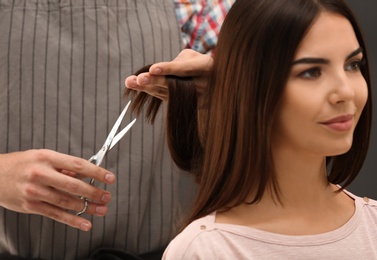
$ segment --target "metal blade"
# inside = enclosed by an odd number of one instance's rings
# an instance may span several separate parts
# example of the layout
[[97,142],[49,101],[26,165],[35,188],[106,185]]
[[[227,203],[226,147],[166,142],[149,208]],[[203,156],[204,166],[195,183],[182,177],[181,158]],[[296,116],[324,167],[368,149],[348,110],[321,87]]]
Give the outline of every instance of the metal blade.
[[118,143],[121,138],[128,132],[136,121],[136,117],[134,120],[125,127],[114,137],[109,149],[110,151],[114,146],[114,145]]

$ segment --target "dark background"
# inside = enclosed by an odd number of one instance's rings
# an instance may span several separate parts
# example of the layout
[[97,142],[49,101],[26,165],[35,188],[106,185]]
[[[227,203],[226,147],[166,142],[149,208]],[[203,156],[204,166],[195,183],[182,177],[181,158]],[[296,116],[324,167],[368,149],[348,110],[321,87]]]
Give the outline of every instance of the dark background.
[[370,63],[372,79],[372,93],[374,105],[373,112],[373,116],[372,137],[368,156],[360,174],[350,187],[347,189],[359,196],[366,196],[372,198],[377,199],[377,0],[345,0],[349,5],[358,19],[363,31],[367,46]]

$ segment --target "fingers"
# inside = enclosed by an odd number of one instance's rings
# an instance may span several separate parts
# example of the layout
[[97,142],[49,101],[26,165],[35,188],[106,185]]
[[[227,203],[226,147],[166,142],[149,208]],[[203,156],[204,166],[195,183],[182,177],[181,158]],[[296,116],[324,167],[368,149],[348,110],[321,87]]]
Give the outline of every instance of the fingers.
[[85,231],[89,231],[92,227],[92,226],[91,222],[81,217],[73,215],[65,210],[61,208],[42,202],[35,202],[30,204],[30,206],[36,214],[39,214],[45,216],[54,220],[81,230]]
[[11,153],[3,156],[2,165],[3,167],[0,175],[2,195],[0,199],[1,206],[17,212],[42,215],[71,226],[77,228],[84,230],[89,230],[92,226],[88,220],[72,214],[72,211],[78,212],[82,210],[84,206],[84,201],[78,197],[86,197],[90,200],[86,213],[98,216],[102,216],[106,214],[108,210],[106,204],[111,200],[111,196],[109,192],[93,186],[76,178],[77,173],[82,177],[93,177],[100,181],[110,184],[115,181],[115,176],[105,169],[98,167],[83,159],[58,153],[50,150],[27,150],[29,151]]
[[[67,210],[72,210],[78,212],[82,210],[84,206],[84,200],[79,198],[80,197],[68,193],[51,187],[52,186],[42,186],[38,184],[30,183],[24,185],[23,192],[24,197],[29,199],[23,201],[22,204],[23,210],[26,212],[35,212],[35,209],[29,206],[35,201],[39,201]],[[71,179],[80,184],[84,184],[85,187],[96,190],[96,192],[100,194],[105,194],[101,198],[94,201],[89,201],[88,210],[87,208],[86,213],[99,216],[104,216],[107,212],[107,208],[106,204],[111,200],[111,196],[109,192],[101,190],[79,180],[69,177],[66,178]],[[94,197],[88,193],[87,198]],[[45,180],[39,179],[43,182]]]
[[75,178],[63,175],[57,176],[53,179],[48,176],[44,174],[39,176],[39,180],[49,186],[61,191],[77,196],[81,197],[85,197],[91,200],[102,203],[109,203],[111,199],[111,195],[108,191],[100,189],[87,183]]
[[62,169],[61,173],[67,175],[71,177],[80,178],[81,178],[80,175],[74,172],[63,170]]
[[152,74],[147,72],[148,73],[142,73],[137,76],[133,75],[126,78],[125,83],[126,87],[131,88],[135,87],[140,86],[139,90],[144,91],[144,87],[147,86],[166,86],[167,82],[165,76],[161,76],[153,75]]
[[[92,225],[89,221],[81,217],[75,215],[68,211],[81,212],[85,205],[85,200],[49,187],[48,188],[36,186],[29,185],[25,190],[26,196],[33,199],[24,201],[22,207],[24,212],[32,213],[42,215],[71,226],[82,230],[87,231],[91,229]],[[89,201],[87,209],[85,213],[102,217],[107,213],[108,209],[106,205]]]
[[149,73],[142,73],[137,76],[134,75],[127,78],[126,78],[125,82],[125,86],[128,88],[134,89],[141,92],[145,92],[150,95],[158,98],[164,101],[167,101],[168,97],[168,91],[167,82],[165,76],[156,76],[152,75]]
[[39,150],[33,155],[37,158],[32,158],[43,163],[50,163],[51,167],[57,170],[63,170],[68,175],[73,173],[80,174],[81,177],[86,177],[93,178],[97,180],[107,184],[111,184],[115,182],[115,175],[109,171],[103,168],[97,166],[84,159],[68,155],[63,154],[48,150]]
[[212,68],[213,60],[211,56],[200,53],[190,49],[184,49],[173,61],[167,62],[163,62],[157,63],[152,65],[149,71],[152,75],[173,75],[183,77],[198,77],[204,75]]
[[[29,195],[32,195],[34,200],[42,201],[49,204],[66,210],[70,210],[78,212],[82,211],[85,202],[84,199],[68,194],[52,188],[45,189],[40,189]],[[103,203],[98,203],[89,201],[87,211],[86,209],[85,213],[98,216],[104,216],[108,210],[107,206]]]
[[[96,201],[102,203],[108,203],[111,199],[111,195],[108,191],[100,189],[71,176],[74,172],[78,174],[82,177],[86,177],[93,178],[104,183],[110,184],[114,182],[115,178],[114,174],[83,159],[47,150],[38,150],[34,156],[37,161],[42,161],[41,166],[37,168],[32,169],[29,175],[25,190],[30,193],[35,193],[35,184],[40,186],[51,187],[63,192],[73,195],[85,197],[93,201]],[[57,171],[63,172],[65,174],[57,174]]]
[[173,61],[167,62],[162,62],[154,64],[151,66],[148,73],[142,73],[137,76],[129,76],[125,81],[125,87],[146,93],[166,101],[168,100],[168,92],[167,81],[165,76],[169,75],[173,75],[181,77],[192,77],[199,94],[204,90],[207,82],[207,75],[213,64],[213,60],[211,56],[202,54],[198,52],[188,49],[184,49]]

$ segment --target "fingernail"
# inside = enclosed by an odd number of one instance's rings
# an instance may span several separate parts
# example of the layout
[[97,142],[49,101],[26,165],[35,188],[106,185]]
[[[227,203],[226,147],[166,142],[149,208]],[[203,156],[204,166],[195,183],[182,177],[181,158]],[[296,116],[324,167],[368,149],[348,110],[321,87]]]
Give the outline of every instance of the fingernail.
[[112,174],[109,173],[105,175],[105,180],[109,182],[111,182],[115,180],[115,176],[116,175]]
[[109,202],[111,198],[112,197],[108,194],[104,194],[101,199],[103,202]]
[[133,80],[128,83],[130,84],[127,84],[127,79],[125,82],[125,86],[128,88],[133,88],[137,86],[136,78],[134,79]]
[[142,81],[142,84],[148,84],[150,80],[149,81],[149,77],[145,76]]
[[156,68],[153,70],[153,74],[160,74],[162,72],[161,68]]
[[101,215],[105,214],[107,211],[107,207],[105,206],[99,206],[97,207],[96,208],[96,212],[100,214]]
[[137,85],[137,81],[136,78],[131,82],[133,83],[129,86],[132,88],[139,86]]
[[80,224],[80,228],[84,231],[89,231],[91,227],[90,223],[86,222],[84,222]]

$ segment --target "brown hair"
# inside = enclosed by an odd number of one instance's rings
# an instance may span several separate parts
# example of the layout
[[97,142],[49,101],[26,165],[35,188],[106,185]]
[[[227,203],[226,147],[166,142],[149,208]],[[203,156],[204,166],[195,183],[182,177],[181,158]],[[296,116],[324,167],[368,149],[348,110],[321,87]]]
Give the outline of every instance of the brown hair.
[[[169,83],[169,113],[174,112],[168,119],[168,139],[174,144],[179,136],[184,139],[180,144],[170,145],[171,150],[181,150],[183,145],[189,145],[193,156],[188,158],[174,158],[178,153],[171,151],[175,162],[185,161],[196,167],[184,167],[196,173],[200,180],[198,196],[188,223],[213,211],[235,206],[245,202],[252,190],[255,197],[248,203],[258,202],[262,197],[268,184],[272,186],[272,190],[279,199],[279,188],[277,184],[271,150],[272,143],[271,139],[277,106],[284,90],[295,53],[299,44],[320,12],[326,11],[340,14],[348,19],[352,25],[359,43],[363,49],[366,64],[360,69],[368,85],[369,96],[354,133],[354,141],[350,150],[344,154],[327,158],[328,174],[329,182],[347,187],[355,178],[361,169],[367,153],[371,129],[372,109],[371,91],[368,58],[364,41],[359,27],[353,14],[342,0],[237,0],[228,14],[222,26],[213,67],[205,95],[208,111],[205,132],[202,136],[203,144],[199,142],[197,123],[193,123],[194,117],[188,116],[188,126],[180,125],[177,111],[196,103],[196,95],[190,96],[191,100],[185,98],[185,103],[177,102],[175,106],[170,106],[170,102],[181,99],[176,92],[170,92],[170,86],[173,82]],[[180,88],[180,79],[174,78],[174,88]],[[186,137],[196,135],[191,144]],[[189,113],[196,114],[194,107]]]
[[[196,160],[202,157],[202,147],[199,140],[197,110],[197,95],[193,80],[189,77],[185,77],[167,76],[168,89],[169,95],[166,126],[168,147],[172,157],[177,166],[183,170],[196,174],[198,173],[197,169],[198,165]],[[146,108],[146,117],[149,122],[153,124],[157,113],[162,104],[162,100],[158,98],[149,95],[144,92],[140,92],[130,89],[125,89],[124,97],[131,95],[134,97],[131,106],[131,110],[136,112],[138,116],[145,105]],[[151,65],[147,65],[136,72],[135,75],[145,72],[148,72]]]

